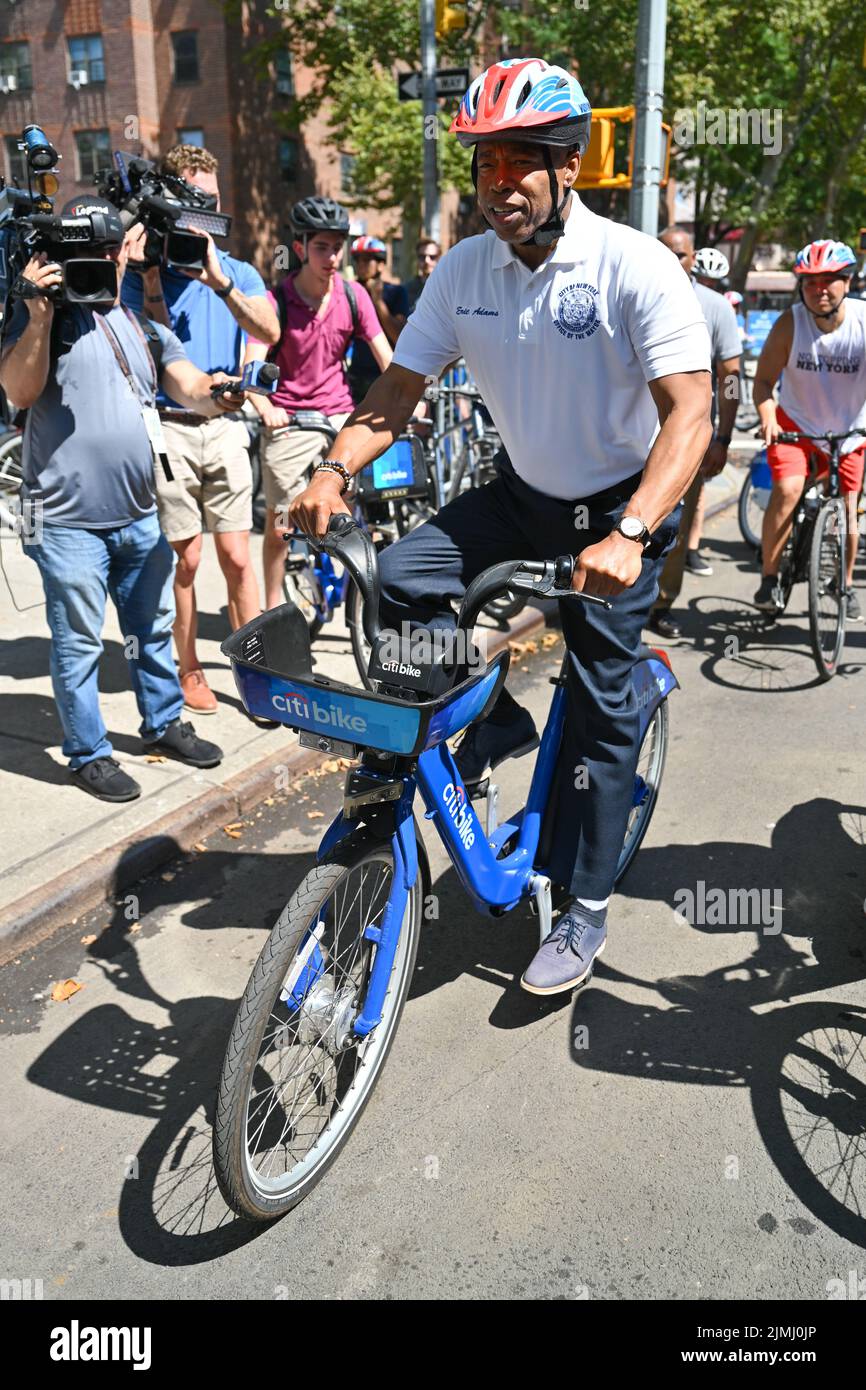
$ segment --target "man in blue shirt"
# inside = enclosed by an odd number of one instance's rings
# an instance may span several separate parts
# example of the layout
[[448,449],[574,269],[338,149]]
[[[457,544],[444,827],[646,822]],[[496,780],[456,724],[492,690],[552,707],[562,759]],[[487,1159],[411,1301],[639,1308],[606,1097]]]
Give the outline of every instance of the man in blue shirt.
[[[140,787],[117,763],[99,710],[98,673],[106,598],[110,595],[117,609],[146,748],[201,768],[217,766],[222,756],[220,748],[197,737],[191,723],[180,722],[184,699],[171,653],[173,554],[159,527],[154,495],[154,454],[162,448],[151,418],[158,375],[164,387],[189,410],[212,416],[239,407],[239,398],[212,397],[213,378],[192,365],[171,330],[158,326],[159,352],[149,346],[139,322],[117,299],[109,305],[55,304],[52,295],[61,283],[61,267],[39,252],[23,270],[31,296],[18,299],[4,332],[0,384],[17,407],[28,410],[23,446],[23,504],[38,522],[23,547],[39,567],[46,595],[46,615],[52,634],[50,661],[53,688],[64,735],[63,748],[75,783],[101,800],[120,803],[140,796]],[[119,285],[129,251],[116,211],[95,198],[82,198],[63,211],[78,216],[97,211],[110,234],[104,244],[82,246],[84,257],[105,257],[117,263]]]
[[[387,256],[386,244],[378,238],[362,234],[351,243],[350,252],[357,281],[369,292],[381,326],[392,349],[409,314],[408,296],[405,287],[398,283],[389,283],[384,280],[383,271]],[[368,342],[356,337],[353,343],[351,361],[348,373],[349,385],[355,403],[360,404],[373,382],[381,373]]]
[[[175,580],[176,617],[174,631],[186,708],[202,714],[216,712],[217,700],[206,682],[196,650],[197,614],[193,581],[201,559],[203,525],[213,532],[217,556],[227,583],[229,620],[234,630],[261,612],[258,586],[249,553],[249,535],[252,525],[252,483],[246,426],[242,419],[214,419],[192,412],[161,391],[158,400],[174,481],[157,476],[160,523],[178,558]],[[192,362],[204,371],[237,374],[243,359],[246,334],[271,345],[279,340],[279,324],[260,275],[253,267],[218,249],[208,235],[203,271],[178,271],[161,264],[124,276],[123,303],[172,329]],[[215,197],[219,208],[218,165],[213,155],[199,147],[181,144],[168,151],[162,167]],[[142,228],[137,246],[144,246]]]

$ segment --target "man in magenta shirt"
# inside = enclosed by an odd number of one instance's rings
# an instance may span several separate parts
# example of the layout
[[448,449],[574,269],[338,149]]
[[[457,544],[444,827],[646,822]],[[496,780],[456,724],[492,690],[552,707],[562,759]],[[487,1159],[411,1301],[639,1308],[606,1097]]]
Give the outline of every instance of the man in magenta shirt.
[[[301,269],[287,276],[276,291],[283,299],[284,330],[274,358],[281,372],[278,387],[272,397],[252,396],[263,423],[260,451],[267,514],[263,556],[267,608],[283,603],[286,546],[276,528],[277,512],[285,513],[289,502],[305,485],[309,467],[323,456],[329,442],[325,435],[316,431],[284,430],[290,414],[302,409],[321,411],[338,430],[354,407],[343,362],[354,333],[353,317],[339,270],[349,229],[348,213],[332,199],[313,196],[294,205],[290,218],[295,252],[302,261]],[[352,284],[358,319],[357,337],[368,343],[381,371],[390,363],[392,352],[368,292],[358,283]],[[267,346],[249,339],[246,360],[265,357]]]

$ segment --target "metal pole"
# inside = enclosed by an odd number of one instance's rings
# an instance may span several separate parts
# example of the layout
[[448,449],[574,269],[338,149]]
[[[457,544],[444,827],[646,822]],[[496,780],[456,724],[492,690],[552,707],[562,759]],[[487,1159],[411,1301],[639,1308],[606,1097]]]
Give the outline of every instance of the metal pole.
[[631,226],[653,236],[658,234],[659,189],[662,170],[661,165],[663,146],[662,118],[667,0],[639,0],[635,74],[635,145],[633,179],[630,199],[629,220]]
[[424,231],[435,240],[440,241],[440,222],[438,168],[438,113],[436,91],[436,63],[435,0],[420,0],[422,76],[424,186]]

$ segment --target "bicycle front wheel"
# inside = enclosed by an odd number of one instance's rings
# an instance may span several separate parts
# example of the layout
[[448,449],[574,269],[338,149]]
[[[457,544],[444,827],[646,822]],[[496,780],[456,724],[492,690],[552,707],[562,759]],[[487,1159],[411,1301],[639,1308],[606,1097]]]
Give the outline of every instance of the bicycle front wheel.
[[353,1023],[363,1002],[378,947],[374,941],[395,878],[392,847],[363,828],[347,838],[305,877],[282,913],[260,955],[239,1006],[226,1051],[218,1093],[213,1142],[214,1167],[223,1198],[236,1213],[252,1220],[271,1221],[285,1214],[313,1189],[342,1150],[369,1100],[394,1039],[415,964],[421,921],[422,889],[420,872],[409,894],[379,1024],[363,1039],[354,1034]]
[[761,548],[761,536],[764,516],[769,495],[766,490],[754,488],[750,471],[746,476],[740,493],[738,509],[738,519],[741,533],[747,544],[757,551]]
[[831,679],[836,673],[844,644],[846,619],[846,610],[844,596],[846,537],[847,532],[844,500],[835,496],[824,502],[816,519],[812,537],[809,561],[809,614],[812,651],[820,679],[824,681]]

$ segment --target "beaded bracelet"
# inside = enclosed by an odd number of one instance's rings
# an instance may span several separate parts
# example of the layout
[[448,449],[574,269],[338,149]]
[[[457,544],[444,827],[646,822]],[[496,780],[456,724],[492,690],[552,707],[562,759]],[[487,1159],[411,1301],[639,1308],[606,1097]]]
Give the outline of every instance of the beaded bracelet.
[[335,472],[343,479],[343,487],[340,493],[345,493],[351,488],[352,482],[352,476],[344,465],[334,460],[327,460],[317,464],[314,470],[316,472],[323,470]]

